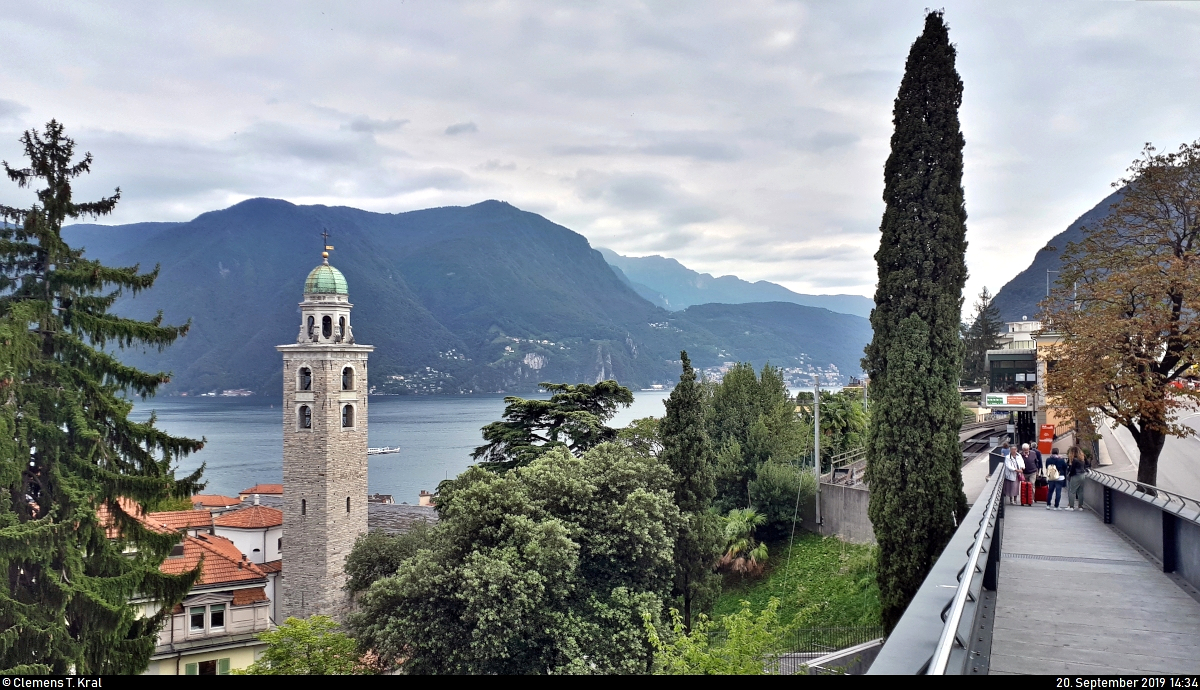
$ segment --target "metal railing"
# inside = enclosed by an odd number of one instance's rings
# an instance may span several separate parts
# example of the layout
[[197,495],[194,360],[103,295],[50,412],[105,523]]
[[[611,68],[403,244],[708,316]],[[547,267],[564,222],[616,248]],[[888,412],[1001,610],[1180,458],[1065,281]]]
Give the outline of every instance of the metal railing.
[[867,671],[869,675],[986,674],[990,663],[991,636],[1003,534],[1003,471],[994,471],[980,496],[956,529]]
[[[1140,494],[1143,499],[1167,512],[1195,521],[1200,514],[1200,500],[1171,492],[1161,488],[1098,471],[1094,469],[1089,469],[1086,475],[1102,485],[1130,494]],[[1190,515],[1184,511],[1190,506],[1194,514]]]
[[988,500],[988,504],[980,518],[966,562],[958,574],[959,583],[952,599],[943,610],[942,616],[945,624],[929,665],[928,675],[945,675],[955,644],[964,649],[968,646],[959,636],[963,614],[968,601],[974,602],[975,598],[971,591],[973,583],[977,577],[982,578],[986,570],[986,563],[981,567],[980,558],[988,553],[985,545],[991,536],[990,529],[994,529],[1002,498],[1004,481],[999,476],[995,482]]
[[821,473],[821,480],[824,482],[831,482],[836,480],[838,473],[851,475],[851,479],[856,481],[858,477],[852,475],[862,473],[853,473],[850,468],[854,464],[865,462],[866,456],[866,447],[853,449],[833,456],[828,462],[828,470]]
[[793,630],[784,637],[781,649],[789,653],[812,654],[823,654],[862,644],[885,637],[883,626],[856,626],[848,627],[802,628]]

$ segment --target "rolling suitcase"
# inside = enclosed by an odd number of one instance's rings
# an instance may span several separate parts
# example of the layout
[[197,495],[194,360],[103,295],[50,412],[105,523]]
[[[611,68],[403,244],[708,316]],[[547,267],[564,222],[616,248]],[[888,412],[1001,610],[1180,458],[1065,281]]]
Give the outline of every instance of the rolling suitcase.
[[1035,487],[1034,492],[1034,501],[1038,503],[1042,503],[1046,502],[1048,493],[1048,486],[1044,484]]
[[1032,483],[1024,481],[1020,482],[1020,500],[1022,505],[1032,506],[1034,501],[1034,491]]

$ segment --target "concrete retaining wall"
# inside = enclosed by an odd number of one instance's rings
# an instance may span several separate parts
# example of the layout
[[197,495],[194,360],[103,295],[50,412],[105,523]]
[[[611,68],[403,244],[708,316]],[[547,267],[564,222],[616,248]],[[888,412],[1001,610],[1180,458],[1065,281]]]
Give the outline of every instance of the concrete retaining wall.
[[802,510],[803,521],[801,527],[811,532],[815,532],[825,536],[836,536],[848,542],[864,544],[875,544],[876,540],[871,523],[868,517],[869,491],[865,486],[848,486],[822,483],[821,488],[822,525],[817,526],[815,522],[815,500],[809,498]]

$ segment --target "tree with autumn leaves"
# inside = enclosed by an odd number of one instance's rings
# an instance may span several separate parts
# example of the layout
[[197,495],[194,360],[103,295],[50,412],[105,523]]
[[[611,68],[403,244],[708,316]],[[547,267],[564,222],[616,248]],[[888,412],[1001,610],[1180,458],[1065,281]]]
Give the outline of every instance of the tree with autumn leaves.
[[1174,386],[1200,359],[1200,139],[1171,153],[1161,153],[1148,143],[1125,177],[1113,185],[1123,191],[1109,213],[1098,225],[1085,228],[1082,241],[1066,246],[1058,287],[1043,305],[1047,330],[1062,334],[1046,382],[1051,405],[1072,410],[1080,418],[1104,424],[1104,418],[1129,430],[1139,449],[1138,482],[1156,485],[1159,456],[1168,436],[1184,437],[1195,432],[1181,421],[1181,414],[1194,411],[1194,394]]

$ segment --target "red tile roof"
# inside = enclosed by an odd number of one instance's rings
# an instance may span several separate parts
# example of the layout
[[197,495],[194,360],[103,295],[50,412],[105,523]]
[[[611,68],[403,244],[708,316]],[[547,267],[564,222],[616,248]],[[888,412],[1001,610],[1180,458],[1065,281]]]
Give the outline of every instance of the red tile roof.
[[263,494],[270,495],[283,495],[283,484],[258,484],[254,486],[239,492],[239,495]]
[[269,600],[263,587],[247,588],[235,590],[233,598],[232,605],[245,605]]
[[197,537],[185,536],[183,540],[183,556],[165,559],[160,569],[167,574],[179,574],[193,569],[203,560],[201,575],[196,585],[205,585],[234,583],[265,578],[265,573],[254,564],[243,559],[242,554],[230,540],[212,535],[201,535]]
[[208,527],[212,525],[212,514],[207,510],[191,510],[189,511],[168,511],[147,513],[143,520],[146,524],[162,527],[169,530],[178,531],[196,527]]
[[268,574],[282,571],[282,562],[281,558],[276,560],[267,562],[258,565],[259,568]]
[[[114,539],[120,536],[120,532],[115,523],[116,519],[109,503],[106,502],[97,507],[97,515],[100,525],[105,527],[107,538]],[[140,504],[131,499],[124,497],[118,497],[116,501],[122,511],[134,518],[140,520],[144,517],[144,512]]]
[[214,526],[221,527],[252,529],[257,529],[282,526],[283,522],[283,515],[281,510],[264,506],[252,506],[222,514],[213,520]]
[[241,503],[240,499],[217,495],[193,495],[191,500],[194,507],[198,505],[206,508],[215,507],[226,507]]

